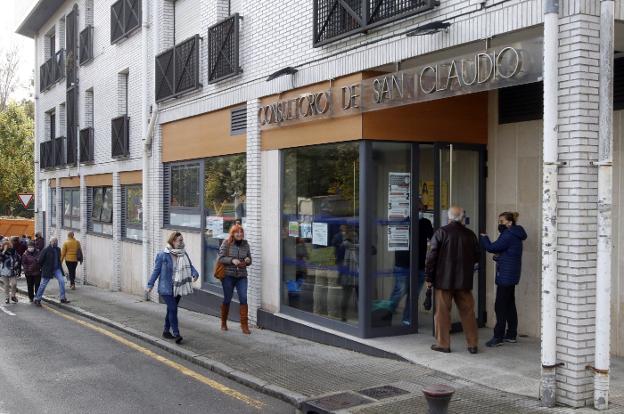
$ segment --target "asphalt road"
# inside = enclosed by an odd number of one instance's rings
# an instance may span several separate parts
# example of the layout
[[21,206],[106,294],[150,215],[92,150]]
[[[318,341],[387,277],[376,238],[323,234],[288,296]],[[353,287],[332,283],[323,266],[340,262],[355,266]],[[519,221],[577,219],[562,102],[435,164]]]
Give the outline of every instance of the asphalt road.
[[207,370],[189,363],[112,329],[53,308],[36,308],[21,296],[20,304],[0,305],[0,414],[71,413],[133,413],[294,413],[294,408],[288,404],[252,390]]

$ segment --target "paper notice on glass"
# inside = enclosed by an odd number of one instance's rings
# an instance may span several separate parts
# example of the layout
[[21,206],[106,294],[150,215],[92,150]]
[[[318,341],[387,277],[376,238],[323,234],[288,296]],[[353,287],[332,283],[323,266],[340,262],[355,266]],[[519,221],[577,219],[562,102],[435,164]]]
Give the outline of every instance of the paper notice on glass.
[[312,237],[312,224],[308,222],[305,222],[300,224],[299,228],[300,232],[300,237],[306,239],[311,239]]
[[328,224],[326,223],[312,222],[312,243],[315,245],[328,246]]
[[409,225],[389,225],[388,228],[388,251],[409,251],[409,244],[410,230]]
[[407,219],[410,215],[410,173],[389,172],[388,199],[388,219],[394,221]]
[[216,238],[220,238],[224,231],[224,221],[223,217],[215,216],[206,216],[206,230],[210,233],[210,236]]
[[299,237],[299,223],[295,221],[290,221],[288,227],[288,232],[290,237]]

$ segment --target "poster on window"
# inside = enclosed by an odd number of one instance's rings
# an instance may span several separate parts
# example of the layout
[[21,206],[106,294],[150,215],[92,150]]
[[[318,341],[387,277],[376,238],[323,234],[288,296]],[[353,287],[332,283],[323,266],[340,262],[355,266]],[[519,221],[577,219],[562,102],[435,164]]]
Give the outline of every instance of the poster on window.
[[289,221],[288,229],[289,237],[299,237],[299,223],[295,221],[291,221],[290,223]]
[[410,214],[410,173],[389,172],[388,199],[388,220],[393,221],[399,221],[407,219]]
[[410,225],[389,225],[388,228],[388,251],[409,251]]
[[328,246],[328,224],[326,223],[312,222],[312,243],[315,245]]
[[300,233],[300,237],[306,239],[311,239],[312,237],[312,224],[309,222],[302,222],[299,227]]
[[217,238],[224,238],[222,236],[224,232],[224,221],[223,217],[215,216],[206,216],[206,229],[210,237]]

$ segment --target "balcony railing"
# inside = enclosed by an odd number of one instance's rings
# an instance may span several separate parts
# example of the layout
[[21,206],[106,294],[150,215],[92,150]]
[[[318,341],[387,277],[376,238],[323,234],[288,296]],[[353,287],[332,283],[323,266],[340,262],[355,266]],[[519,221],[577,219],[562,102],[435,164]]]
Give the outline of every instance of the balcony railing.
[[119,0],[111,6],[111,43],[113,44],[131,35],[134,31],[140,27],[141,19],[141,0]]
[[113,158],[121,157],[125,157],[129,156],[129,118],[126,114],[111,120],[111,133],[112,131],[111,140],[111,154]]
[[242,73],[242,69],[239,65],[239,51],[240,43],[239,34],[240,18],[239,14],[235,14],[214,25],[208,29],[208,82],[213,83],[235,76]]
[[53,143],[54,151],[54,167],[61,167],[67,165],[66,154],[66,137],[58,137],[53,140],[54,144]]
[[80,33],[80,57],[79,61],[80,65],[83,65],[90,62],[94,58],[93,51],[93,26],[90,25],[84,28]]
[[94,161],[94,129],[91,127],[82,129],[79,133],[80,149],[80,163],[89,163]]
[[339,40],[358,33],[364,33],[373,28],[384,24],[428,11],[439,5],[439,0],[314,0],[313,12],[314,16],[314,32],[313,45],[316,47]]
[[45,63],[40,66],[40,91],[42,92],[47,90],[65,77],[65,52],[62,48],[53,56],[48,59]]
[[39,155],[40,169],[49,169],[54,167],[54,142],[55,141],[51,140],[40,143],[40,151]]
[[156,88],[156,101],[161,101],[199,88],[201,85],[199,81],[199,51],[201,38],[197,34],[160,54],[155,58]]

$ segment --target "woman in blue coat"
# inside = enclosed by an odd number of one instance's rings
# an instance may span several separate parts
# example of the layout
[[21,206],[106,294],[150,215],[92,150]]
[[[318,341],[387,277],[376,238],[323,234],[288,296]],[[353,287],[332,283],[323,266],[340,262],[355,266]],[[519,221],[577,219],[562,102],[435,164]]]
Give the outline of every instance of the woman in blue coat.
[[181,343],[183,339],[179,332],[177,312],[178,314],[178,305],[182,295],[186,295],[192,293],[192,288],[188,286],[197,280],[199,274],[192,264],[185,250],[184,238],[180,232],[175,231],[170,234],[167,245],[164,250],[157,255],[153,272],[147,284],[147,291],[151,292],[157,279],[159,279],[158,292],[160,296],[166,304],[167,308],[167,312],[165,318],[164,330],[162,336],[167,339],[174,339],[177,344]]
[[499,222],[498,229],[500,234],[496,242],[491,242],[487,234],[481,234],[481,244],[488,252],[493,253],[496,264],[496,276],[495,281],[497,288],[495,310],[497,321],[494,330],[494,337],[485,344],[489,347],[500,346],[505,342],[517,343],[517,334],[518,318],[515,303],[515,286],[520,282],[523,242],[528,237],[522,226],[517,225],[518,213],[514,212],[505,212],[499,215]]

